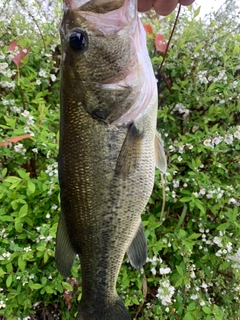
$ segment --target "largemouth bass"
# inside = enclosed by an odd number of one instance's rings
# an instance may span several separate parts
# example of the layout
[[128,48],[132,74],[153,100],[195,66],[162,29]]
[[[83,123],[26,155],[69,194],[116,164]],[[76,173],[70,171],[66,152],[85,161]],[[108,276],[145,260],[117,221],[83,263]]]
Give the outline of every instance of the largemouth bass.
[[80,257],[82,277],[82,293],[77,320],[124,320],[131,319],[123,303],[116,293],[116,282],[123,259],[126,252],[132,265],[139,270],[147,258],[147,245],[141,221],[141,214],[151,194],[153,186],[155,165],[165,173],[166,167],[166,160],[160,135],[156,131],[157,107],[157,91],[156,82],[146,46],[145,31],[137,15],[137,0],[64,0],[64,14],[61,26],[62,57],[61,72],[60,146],[59,151],[59,175],[61,206],[61,213],[57,232],[56,257],[57,268],[64,278],[68,276],[76,254]]

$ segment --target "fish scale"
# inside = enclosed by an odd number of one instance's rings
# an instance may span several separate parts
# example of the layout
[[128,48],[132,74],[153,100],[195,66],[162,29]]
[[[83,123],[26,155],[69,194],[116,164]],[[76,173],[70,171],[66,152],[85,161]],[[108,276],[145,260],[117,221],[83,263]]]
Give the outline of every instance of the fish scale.
[[[139,269],[145,263],[147,256],[146,240],[141,222],[141,214],[152,192],[154,178],[155,162],[162,171],[166,170],[166,161],[160,136],[156,131],[157,107],[157,94],[156,83],[146,47],[144,30],[137,16],[136,0],[126,0],[121,8],[116,0],[116,10],[99,14],[96,0],[91,1],[90,11],[82,11],[75,5],[83,0],[66,0],[66,8],[61,27],[62,53],[61,76],[60,140],[59,151],[59,175],[61,210],[58,228],[55,254],[58,271],[65,277],[69,275],[75,256],[80,256],[82,283],[82,293],[77,320],[126,320],[131,318],[116,292],[116,282],[125,253],[127,252],[132,265]],[[86,48],[78,41],[83,38],[88,43]],[[71,46],[71,35],[74,31],[75,45]],[[114,8],[114,1],[110,1],[111,5],[105,8]],[[135,16],[132,10],[135,5]],[[76,32],[80,35],[76,40]],[[76,51],[76,44],[80,49]]]

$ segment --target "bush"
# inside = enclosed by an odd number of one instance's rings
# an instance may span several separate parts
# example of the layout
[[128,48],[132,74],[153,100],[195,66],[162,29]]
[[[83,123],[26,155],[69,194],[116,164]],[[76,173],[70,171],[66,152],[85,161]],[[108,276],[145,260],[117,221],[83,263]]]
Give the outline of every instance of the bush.
[[[240,319],[239,303],[240,297],[239,273],[240,265],[239,237],[240,233],[239,215],[240,197],[239,143],[240,135],[240,58],[239,53],[240,45],[238,8],[233,9],[234,3],[227,0],[225,9],[216,13],[204,22],[197,18],[198,10],[185,10],[181,15],[164,64],[159,74],[159,130],[162,134],[169,163],[165,181],[166,206],[162,211],[163,197],[161,175],[157,169],[154,191],[142,218],[148,240],[149,258],[141,272],[134,270],[126,260],[122,266],[118,281],[118,291],[134,318],[143,319],[181,319],[185,320],[210,319]],[[75,261],[71,276],[66,283],[56,270],[54,259],[54,249],[59,208],[57,169],[59,102],[59,35],[58,28],[61,15],[61,8],[58,2],[44,10],[42,1],[27,2],[10,0],[0,5],[0,28],[2,33],[0,55],[0,105],[0,160],[1,171],[0,200],[0,316],[7,320],[24,319],[72,319],[77,310],[77,303],[81,295],[81,281],[79,261]],[[164,45],[160,46],[163,36],[168,40],[174,16],[170,16],[163,20],[145,16],[144,23],[149,25],[148,45],[154,68],[157,73],[163,58]]]

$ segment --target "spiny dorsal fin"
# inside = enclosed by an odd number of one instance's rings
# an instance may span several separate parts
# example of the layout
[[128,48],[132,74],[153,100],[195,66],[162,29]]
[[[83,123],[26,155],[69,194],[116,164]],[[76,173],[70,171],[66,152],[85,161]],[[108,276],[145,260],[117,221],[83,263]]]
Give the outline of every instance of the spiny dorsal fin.
[[160,134],[156,130],[155,137],[155,164],[157,168],[165,174],[167,169],[167,161],[164,149],[164,144]]
[[76,253],[73,249],[68,234],[64,216],[62,212],[61,212],[58,225],[56,241],[55,258],[58,271],[59,271],[64,278],[68,277],[70,273]]
[[147,259],[147,245],[146,236],[145,236],[143,227],[141,223],[133,240],[127,252],[130,262],[133,267],[137,269],[140,269],[146,261]]

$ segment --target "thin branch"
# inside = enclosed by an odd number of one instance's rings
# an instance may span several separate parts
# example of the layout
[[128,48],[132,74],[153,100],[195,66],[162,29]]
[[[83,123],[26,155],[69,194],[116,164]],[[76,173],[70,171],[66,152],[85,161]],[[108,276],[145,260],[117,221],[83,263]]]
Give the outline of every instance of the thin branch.
[[174,24],[173,28],[170,35],[169,40],[167,44],[166,50],[164,54],[163,59],[160,66],[158,73],[160,74],[161,69],[166,58],[170,44],[172,37],[176,28],[176,27],[179,17],[181,9],[181,5],[180,3],[178,10],[176,18]]

